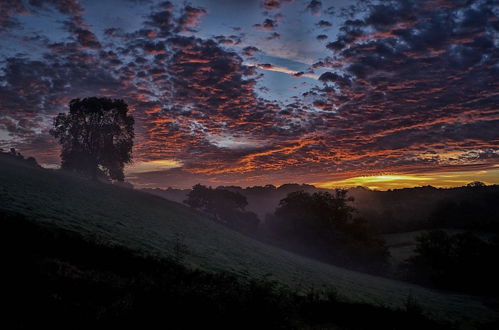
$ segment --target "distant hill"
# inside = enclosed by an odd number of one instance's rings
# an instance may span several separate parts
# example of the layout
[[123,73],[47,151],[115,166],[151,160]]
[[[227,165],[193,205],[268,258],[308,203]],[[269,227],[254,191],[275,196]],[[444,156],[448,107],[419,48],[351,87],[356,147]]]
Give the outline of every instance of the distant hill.
[[[363,187],[349,188],[349,195],[354,197],[353,205],[358,211],[358,215],[364,218],[381,233],[390,233],[412,231],[437,227],[441,228],[483,230],[499,232],[499,203],[494,202],[499,199],[499,185],[479,187],[469,186],[443,189],[429,186],[389,190],[390,191],[374,191]],[[320,191],[332,191],[327,189],[317,188],[312,185],[302,184],[285,184],[278,187],[271,185],[242,188],[237,186],[220,186],[220,188],[238,192],[246,196],[248,203],[247,210],[256,213],[261,221],[265,220],[266,215],[274,212],[281,199],[291,192],[302,190],[310,193]],[[167,199],[182,203],[191,189],[156,189],[142,190]]]
[[[273,213],[279,202],[282,199],[288,194],[299,190],[303,190],[308,192],[325,191],[326,189],[317,188],[312,185],[302,184],[285,184],[278,187],[272,185],[248,187],[244,188],[236,186],[219,186],[218,188],[238,192],[246,196],[248,203],[246,210],[255,212],[262,221],[265,219],[266,214]],[[154,188],[147,188],[141,190],[170,200],[182,203],[191,189],[178,189],[170,188],[166,189]]]
[[183,261],[187,266],[211,272],[226,271],[242,279],[254,279],[263,278],[274,280],[299,290],[329,286],[335,287],[344,299],[400,308],[405,305],[409,296],[413,296],[424,309],[438,319],[452,320],[463,326],[496,317],[497,313],[482,303],[479,297],[440,292],[407,283],[369,275],[314,261],[259,242],[229,229],[178,203],[167,201],[147,193],[103,183],[89,181],[64,172],[37,168],[13,158],[0,155],[0,211],[17,213],[34,221],[73,231],[110,245],[124,246],[147,255],[175,257],[179,241],[185,248]]

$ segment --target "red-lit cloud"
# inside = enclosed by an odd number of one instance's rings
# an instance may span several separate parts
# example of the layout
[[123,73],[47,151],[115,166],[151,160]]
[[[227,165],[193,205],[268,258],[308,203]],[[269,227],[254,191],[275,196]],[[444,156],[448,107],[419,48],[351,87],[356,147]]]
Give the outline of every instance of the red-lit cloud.
[[[69,37],[56,43],[43,38],[37,41],[44,50],[36,56],[5,57],[0,75],[0,131],[9,136],[1,145],[15,145],[48,165],[57,162],[57,146],[47,133],[52,117],[65,109],[71,98],[96,95],[124,98],[136,119],[135,173],[131,167],[129,173],[135,183],[163,186],[187,186],[197,182],[247,185],[296,181],[320,183],[367,175],[432,172],[493,168],[499,163],[498,54],[495,39],[499,26],[490,1],[483,0],[472,6],[460,1],[414,1],[384,1],[364,8],[358,17],[338,17],[333,20],[314,18],[312,39],[323,40],[324,56],[307,70],[297,71],[273,63],[259,62],[263,47],[258,44],[247,44],[241,35],[198,36],[199,21],[211,13],[209,9],[186,6],[179,8],[168,2],[153,7],[138,29],[124,32],[117,27],[101,31],[85,22],[84,9],[75,1],[32,1],[28,7],[16,1],[11,7],[1,6],[0,29],[8,33],[19,27],[18,15],[53,9],[64,15],[62,27]],[[316,80],[304,94],[288,99],[263,98],[257,91],[263,76],[271,71],[294,81],[302,79]],[[282,28],[284,21],[260,16],[261,29],[271,31]],[[261,8],[274,14],[282,8],[283,1],[264,1]],[[307,10],[316,15],[322,14],[322,2],[307,2]],[[341,27],[338,35],[328,35],[330,25]]]

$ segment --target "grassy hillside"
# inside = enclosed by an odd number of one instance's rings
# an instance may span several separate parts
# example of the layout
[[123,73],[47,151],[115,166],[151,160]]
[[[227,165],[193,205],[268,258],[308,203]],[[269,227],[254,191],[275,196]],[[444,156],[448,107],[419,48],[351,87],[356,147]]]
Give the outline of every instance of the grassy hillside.
[[346,299],[395,307],[403,307],[409,295],[415,297],[425,310],[438,319],[453,320],[465,326],[480,321],[498,317],[496,313],[482,303],[478,297],[438,292],[417,286],[343,269],[298,256],[253,240],[209,220],[184,206],[145,193],[96,182],[92,182],[64,173],[30,167],[0,154],[0,210],[19,213],[37,221],[49,223],[93,237],[104,243],[122,245],[156,256],[175,256],[179,242],[186,245],[184,262],[191,267],[211,271],[227,271],[244,278],[265,278],[286,284],[293,288],[304,289],[315,287],[332,286]]
[[35,329],[40,328],[67,329],[69,323],[73,329],[154,329],[160,324],[170,329],[319,329],[352,330],[371,328],[373,323],[384,329],[425,330],[455,330],[451,323],[432,320],[424,315],[418,305],[409,300],[405,308],[396,310],[374,305],[341,301],[334,290],[310,292],[303,296],[277,283],[258,279],[246,281],[225,272],[211,273],[186,267],[175,260],[139,255],[135,251],[119,246],[112,246],[84,237],[77,233],[48,224],[29,220],[21,215],[0,211],[0,257],[3,266],[0,291],[5,302],[0,323],[6,329]]

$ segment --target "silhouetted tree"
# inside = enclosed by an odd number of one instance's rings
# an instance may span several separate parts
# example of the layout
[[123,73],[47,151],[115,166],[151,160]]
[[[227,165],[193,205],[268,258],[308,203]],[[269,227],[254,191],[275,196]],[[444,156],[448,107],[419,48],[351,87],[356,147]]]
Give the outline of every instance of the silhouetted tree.
[[493,186],[473,187],[468,186],[462,189],[460,193],[442,200],[435,204],[433,211],[429,214],[428,221],[428,225],[433,228],[452,228],[483,231],[499,233],[499,205],[496,200],[499,200],[499,190]]
[[69,104],[69,113],[60,113],[54,120],[54,127],[50,133],[57,139],[62,146],[61,156],[63,169],[78,171],[95,179],[99,174],[104,173],[112,179],[120,181],[124,181],[124,164],[131,162],[134,133],[134,118],[128,114],[128,107],[124,100],[92,97],[81,99],[72,99]]
[[192,207],[213,215],[216,219],[240,230],[249,231],[254,231],[258,225],[259,221],[256,213],[244,211],[248,203],[245,196],[238,192],[218,188],[214,189],[197,183],[188,194],[185,203]]
[[275,212],[276,216],[290,223],[294,231],[306,228],[313,228],[325,232],[330,232],[339,229],[344,229],[347,224],[352,222],[354,209],[349,203],[354,199],[347,196],[347,190],[336,189],[334,194],[327,192],[317,192],[312,194],[302,191],[292,192],[279,202],[279,206]]
[[350,257],[369,262],[379,262],[383,263],[388,255],[388,251],[384,243],[371,229],[365,220],[354,216],[355,210],[350,204],[354,199],[347,195],[347,190],[337,189],[333,193],[325,192],[316,192],[312,194],[302,191],[291,192],[281,201],[273,216],[267,217],[267,224],[273,233],[284,238],[290,238],[295,241],[300,241],[306,243],[307,247],[315,249],[320,253],[338,261],[340,259],[346,260]]
[[486,184],[482,182],[478,181],[474,181],[469,183],[465,186],[472,188],[481,188],[486,187]]
[[452,235],[442,230],[434,230],[422,234],[417,237],[416,254],[408,259],[405,265],[408,277],[418,281],[431,283],[441,288],[472,292],[477,293],[493,294],[497,295],[498,291],[496,283],[499,273],[493,262],[499,255],[499,242],[497,238],[483,239],[468,231]]
[[224,189],[214,189],[197,183],[191,190],[185,203],[194,208],[199,209],[214,215],[225,212],[229,210],[235,210],[237,209],[243,211],[247,204],[246,197],[242,194]]

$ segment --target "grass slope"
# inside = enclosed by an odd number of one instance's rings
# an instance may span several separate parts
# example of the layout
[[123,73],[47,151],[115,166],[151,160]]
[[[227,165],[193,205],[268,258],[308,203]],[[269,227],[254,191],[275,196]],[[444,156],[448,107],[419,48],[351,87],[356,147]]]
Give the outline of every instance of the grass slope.
[[478,321],[490,320],[498,314],[485,306],[478,297],[440,292],[405,283],[347,270],[295,255],[286,251],[263,244],[213,222],[184,206],[144,193],[107,184],[92,182],[67,174],[48,170],[32,168],[6,156],[0,155],[0,209],[19,213],[37,221],[49,223],[93,237],[107,244],[123,245],[155,256],[173,256],[179,234],[187,247],[184,262],[192,267],[210,271],[227,271],[244,278],[265,278],[277,281],[296,289],[320,288],[324,286],[335,287],[342,296],[352,301],[365,302],[393,307],[402,307],[410,294],[416,298],[425,310],[437,319],[452,320],[466,327]]

